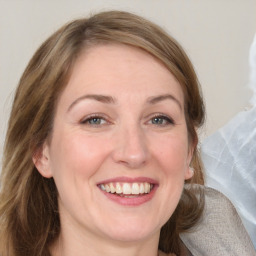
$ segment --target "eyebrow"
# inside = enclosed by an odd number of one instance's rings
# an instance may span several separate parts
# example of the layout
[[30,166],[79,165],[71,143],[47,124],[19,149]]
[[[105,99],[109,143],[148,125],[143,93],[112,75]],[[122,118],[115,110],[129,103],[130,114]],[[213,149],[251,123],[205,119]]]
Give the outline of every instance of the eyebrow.
[[[116,104],[116,99],[111,96],[95,94],[87,94],[89,95],[84,95],[78,98],[74,101],[71,104],[68,108],[67,112],[68,112],[78,103],[83,100],[90,99],[103,103],[110,104]],[[182,106],[178,99],[176,99],[173,95],[169,94],[165,94],[163,95],[153,96],[148,98],[146,102],[149,104],[156,104],[159,102],[166,100],[172,100],[177,103],[177,104],[182,111]]]
[[161,95],[150,97],[147,101],[147,103],[151,104],[155,104],[162,101],[167,100],[167,99],[172,100],[177,103],[177,104],[182,111],[182,105],[179,100],[172,95],[170,94],[163,94],[165,95]]
[[94,94],[87,94],[89,95],[84,95],[78,98],[74,101],[72,103],[69,107],[67,111],[67,112],[71,110],[74,106],[75,105],[81,101],[86,99],[90,99],[95,100],[99,102],[110,104],[115,104],[116,102],[116,101],[113,97],[104,95]]

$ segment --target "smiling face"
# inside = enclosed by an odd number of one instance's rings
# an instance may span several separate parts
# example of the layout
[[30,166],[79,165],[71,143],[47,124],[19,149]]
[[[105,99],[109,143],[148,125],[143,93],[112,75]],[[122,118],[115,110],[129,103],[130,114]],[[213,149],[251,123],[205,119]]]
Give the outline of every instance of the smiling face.
[[120,241],[134,241],[152,238],[158,239],[160,229],[173,213],[181,196],[184,180],[190,178],[192,174],[189,169],[192,151],[188,143],[188,137],[184,111],[184,100],[181,86],[167,68],[153,57],[144,51],[128,46],[111,44],[95,46],[89,49],[80,56],[75,65],[70,79],[58,102],[50,141],[45,143],[39,160],[34,159],[36,167],[44,177],[53,177],[59,193],[59,207],[61,222],[61,231],[77,237],[97,237],[103,239],[112,239]]

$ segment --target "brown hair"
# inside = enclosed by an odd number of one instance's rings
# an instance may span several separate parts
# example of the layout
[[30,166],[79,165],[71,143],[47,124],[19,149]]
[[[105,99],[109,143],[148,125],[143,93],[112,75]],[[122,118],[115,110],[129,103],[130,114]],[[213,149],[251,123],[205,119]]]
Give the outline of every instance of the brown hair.
[[[15,96],[9,122],[4,151],[3,165],[1,177],[0,212],[0,256],[43,256],[50,255],[49,246],[58,236],[60,228],[57,199],[57,190],[53,180],[42,177],[33,164],[32,157],[42,145],[51,133],[55,107],[59,96],[67,83],[74,64],[81,51],[89,45],[94,45],[100,43],[119,43],[141,48],[162,61],[179,82],[182,87],[185,99],[185,112],[189,138],[195,146],[198,140],[196,130],[204,122],[204,107],[197,78],[191,63],[179,44],[156,25],[138,16],[125,12],[111,11],[97,14],[87,19],[79,19],[71,22],[61,28],[42,44],[29,63],[20,80]],[[203,208],[203,196],[198,196],[198,192],[191,186],[184,189],[181,199],[174,213],[162,229],[160,237],[159,248],[164,251],[179,254],[179,234],[191,228],[199,219]],[[195,170],[195,176],[187,182],[192,184],[196,183],[203,184],[203,175],[198,153],[195,149],[191,165]]]

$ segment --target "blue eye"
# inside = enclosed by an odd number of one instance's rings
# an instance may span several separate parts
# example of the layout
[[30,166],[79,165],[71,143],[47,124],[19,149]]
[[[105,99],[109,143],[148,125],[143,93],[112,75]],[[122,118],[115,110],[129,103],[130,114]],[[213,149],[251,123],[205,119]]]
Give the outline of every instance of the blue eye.
[[89,117],[81,121],[82,124],[90,125],[94,126],[103,125],[107,123],[107,122],[104,118],[95,116],[91,117]]
[[88,123],[91,124],[96,125],[94,124],[98,125],[102,123],[102,119],[100,118],[92,118],[88,120]]
[[171,118],[161,115],[160,116],[156,116],[154,117],[150,120],[152,124],[157,125],[163,125],[174,124],[174,122]]
[[156,117],[152,119],[152,123],[155,124],[163,124],[165,120],[162,118]]

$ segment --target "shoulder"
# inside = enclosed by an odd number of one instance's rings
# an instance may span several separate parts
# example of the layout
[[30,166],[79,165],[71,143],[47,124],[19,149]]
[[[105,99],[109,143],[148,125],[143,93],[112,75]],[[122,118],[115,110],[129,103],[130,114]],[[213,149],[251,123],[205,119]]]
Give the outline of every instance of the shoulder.
[[205,197],[205,207],[201,222],[191,232],[182,234],[181,238],[184,243],[192,253],[195,256],[199,256],[204,255],[211,256],[215,255],[222,256],[235,255],[252,256],[256,255],[253,245],[238,215],[236,210],[228,198],[215,189],[204,187]]
[[204,187],[205,197],[205,203],[204,218],[208,217],[207,218],[207,221],[213,221],[208,224],[216,224],[216,221],[222,221],[226,222],[228,220],[233,223],[234,220],[238,225],[236,226],[240,226],[241,222],[240,218],[238,217],[237,212],[235,208],[229,199],[220,192],[212,188],[206,187]]

